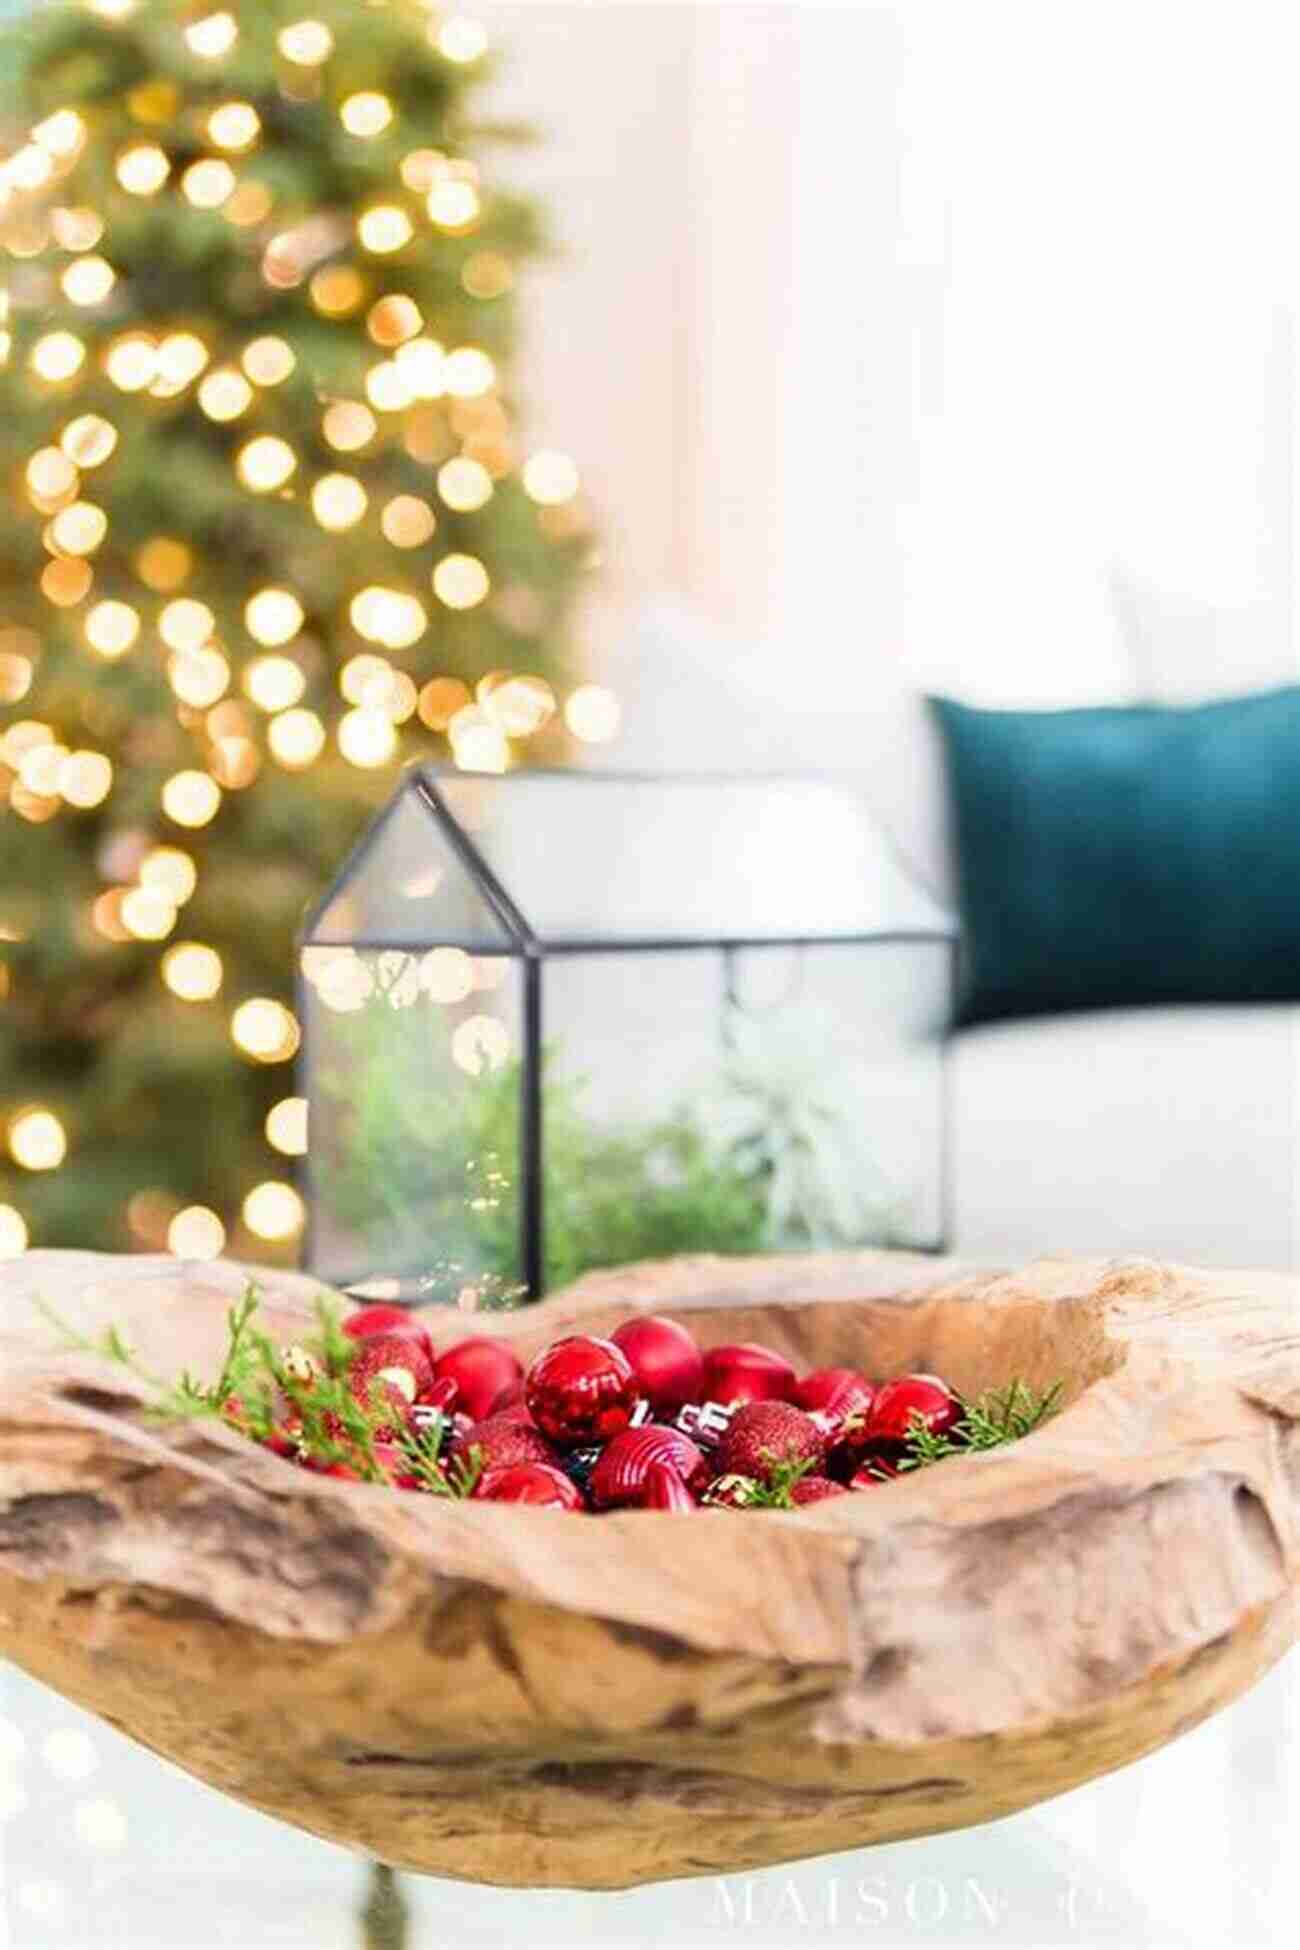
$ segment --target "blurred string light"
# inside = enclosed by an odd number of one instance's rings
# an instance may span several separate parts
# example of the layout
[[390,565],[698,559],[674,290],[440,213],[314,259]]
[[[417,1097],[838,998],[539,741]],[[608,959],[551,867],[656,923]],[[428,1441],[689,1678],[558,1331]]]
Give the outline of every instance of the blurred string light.
[[10,1120],[7,1134],[8,1148],[13,1161],[25,1170],[37,1172],[57,1169],[63,1162],[67,1152],[67,1140],[63,1125],[55,1113],[41,1106],[29,1106],[17,1112]]
[[482,58],[489,44],[487,31],[481,23],[468,16],[452,14],[440,23],[431,23],[428,37],[444,58],[459,64],[469,64]]
[[218,59],[232,49],[238,37],[238,24],[233,15],[223,10],[206,16],[188,25],[185,30],[185,39],[191,51],[203,59]]
[[207,1261],[219,1257],[226,1243],[226,1230],[219,1216],[209,1208],[201,1205],[191,1205],[177,1212],[169,1222],[166,1236],[167,1250],[179,1258]]
[[162,979],[167,987],[177,998],[189,1002],[199,1002],[213,999],[220,991],[224,976],[223,964],[217,951],[205,944],[194,942],[181,942],[169,949],[161,964]]
[[288,709],[273,717],[267,729],[267,740],[272,757],[288,770],[302,770],[313,764],[320,755],[326,743],[326,728],[316,713],[305,709]]
[[306,66],[318,66],[328,59],[333,49],[333,34],[327,25],[315,19],[304,19],[283,29],[278,36],[277,45],[284,58],[295,64]]
[[305,1212],[302,1200],[294,1188],[284,1181],[264,1181],[252,1189],[245,1198],[242,1209],[243,1220],[249,1231],[259,1238],[274,1242],[290,1239],[300,1232],[305,1221]]
[[245,347],[241,361],[245,373],[255,384],[265,387],[281,384],[293,372],[296,362],[292,348],[283,340],[271,334],[253,340]]
[[621,709],[616,695],[604,686],[587,684],[576,688],[566,700],[564,711],[565,721],[571,733],[582,742],[594,744],[608,742],[617,735],[621,721]]
[[302,1156],[307,1152],[308,1104],[304,1097],[292,1096],[281,1100],[273,1106],[267,1116],[265,1126],[268,1143],[287,1156]]
[[287,1061],[296,1053],[300,1038],[298,1025],[292,1013],[276,999],[260,997],[247,1000],[236,1008],[231,1019],[231,1038],[241,1052],[259,1062],[272,1063]]
[[21,1256],[27,1248],[29,1241],[28,1227],[20,1212],[10,1204],[0,1204],[0,1260],[10,1260]]

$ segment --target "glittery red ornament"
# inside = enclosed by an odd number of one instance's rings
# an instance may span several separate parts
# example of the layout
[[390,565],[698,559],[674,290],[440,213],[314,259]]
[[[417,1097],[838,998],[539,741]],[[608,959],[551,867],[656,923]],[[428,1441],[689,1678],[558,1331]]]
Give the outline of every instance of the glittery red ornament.
[[826,1419],[823,1424],[831,1434],[838,1433],[847,1421],[866,1421],[874,1401],[876,1390],[863,1374],[847,1368],[831,1367],[813,1371],[797,1382],[794,1398],[799,1407]]
[[588,1443],[607,1441],[627,1428],[641,1396],[633,1370],[624,1352],[610,1340],[576,1334],[553,1343],[540,1353],[527,1371],[524,1396],[534,1422],[544,1435],[564,1449]]
[[501,1341],[485,1337],[471,1337],[454,1344],[437,1357],[436,1377],[455,1379],[459,1389],[458,1407],[477,1420],[492,1412],[499,1397],[513,1384],[522,1379],[523,1365],[511,1348]]
[[791,1400],[796,1386],[795,1372],[789,1361],[755,1342],[720,1346],[707,1351],[704,1357],[703,1397],[722,1403]]
[[457,1408],[459,1400],[459,1385],[451,1376],[445,1376],[432,1382],[417,1394],[416,1401],[419,1406],[438,1409],[449,1415]]
[[962,1417],[962,1403],[942,1380],[930,1374],[910,1374],[885,1383],[878,1389],[865,1430],[866,1445],[873,1449],[880,1445],[896,1445],[901,1448],[918,1419],[936,1436],[948,1432]]
[[611,1337],[628,1358],[639,1385],[655,1416],[668,1419],[684,1404],[701,1399],[705,1361],[688,1330],[676,1321],[657,1315],[643,1315],[624,1322]]
[[452,1464],[478,1462],[484,1473],[523,1461],[553,1462],[555,1454],[538,1429],[507,1415],[489,1417],[456,1434],[447,1449],[448,1462]]
[[347,1383],[352,1394],[363,1404],[369,1403],[377,1383],[383,1383],[401,1395],[409,1407],[421,1392],[432,1386],[435,1378],[432,1362],[421,1343],[412,1337],[385,1333],[360,1340],[347,1370]]
[[525,1504],[581,1512],[585,1507],[581,1492],[558,1468],[542,1462],[522,1462],[489,1471],[483,1476],[473,1495],[482,1500]]
[[652,1424],[625,1430],[610,1441],[591,1472],[589,1487],[591,1499],[598,1507],[609,1508],[639,1502],[651,1467],[665,1463],[685,1482],[706,1470],[703,1454],[691,1439],[673,1428]]
[[667,1462],[652,1462],[648,1467],[640,1498],[640,1507],[649,1510],[692,1512],[696,1509],[696,1501],[683,1479]]
[[721,1474],[748,1476],[766,1482],[777,1467],[804,1464],[821,1465],[826,1455],[826,1437],[809,1414],[783,1401],[752,1402],[739,1409],[717,1452],[717,1468]]
[[791,1504],[796,1507],[810,1506],[827,1499],[849,1493],[847,1486],[820,1475],[811,1475],[801,1479],[792,1486],[790,1492]]
[[405,1309],[385,1304],[363,1307],[342,1321],[342,1331],[351,1338],[361,1340],[377,1334],[407,1335],[422,1342],[432,1361],[433,1351],[427,1326]]

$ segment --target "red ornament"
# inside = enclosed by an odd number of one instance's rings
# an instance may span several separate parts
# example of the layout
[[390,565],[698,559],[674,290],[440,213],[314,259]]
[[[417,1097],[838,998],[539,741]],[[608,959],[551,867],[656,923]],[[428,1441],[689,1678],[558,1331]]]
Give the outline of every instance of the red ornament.
[[426,1487],[419,1476],[411,1472],[408,1456],[399,1445],[377,1442],[374,1446],[374,1455],[392,1486],[402,1491],[420,1491]]
[[963,1416],[961,1401],[940,1378],[927,1374],[910,1374],[885,1383],[877,1391],[865,1432],[866,1447],[874,1448],[882,1444],[904,1445],[918,1418],[935,1436],[947,1433]]
[[747,1476],[766,1481],[776,1466],[809,1463],[820,1467],[826,1456],[826,1436],[807,1413],[785,1402],[768,1401],[747,1404],[738,1411],[718,1450],[717,1463],[720,1474]]
[[653,1424],[624,1430],[607,1445],[590,1474],[589,1489],[592,1501],[599,1507],[610,1508],[640,1501],[650,1469],[665,1464],[684,1482],[705,1470],[704,1456],[690,1438],[672,1428]]
[[368,1337],[360,1341],[348,1367],[347,1380],[350,1391],[363,1404],[369,1403],[376,1384],[381,1383],[403,1397],[409,1407],[423,1391],[432,1386],[435,1378],[432,1361],[420,1341],[410,1336],[384,1333]]
[[865,1376],[851,1369],[830,1367],[813,1371],[797,1382],[794,1399],[801,1408],[824,1417],[829,1432],[837,1434],[849,1420],[865,1422],[873,1404],[876,1391],[873,1385]]
[[433,1352],[427,1326],[406,1309],[389,1305],[376,1305],[361,1308],[341,1322],[342,1331],[351,1338],[361,1340],[379,1334],[392,1334],[409,1336],[422,1342],[432,1360]]
[[488,1417],[455,1435],[447,1451],[448,1463],[469,1463],[477,1459],[484,1473],[525,1461],[554,1462],[554,1453],[538,1429],[509,1415]]
[[653,1462],[648,1466],[639,1504],[643,1509],[679,1512],[693,1512],[696,1508],[695,1499],[680,1475],[667,1462]]
[[552,1465],[541,1462],[521,1462],[488,1471],[481,1480],[474,1493],[475,1497],[482,1500],[516,1503],[581,1512],[585,1507],[581,1493],[564,1473]]
[[792,1506],[799,1507],[813,1505],[827,1499],[849,1493],[847,1486],[820,1475],[811,1475],[801,1479],[792,1486],[790,1495]]
[[454,1378],[460,1391],[458,1405],[477,1421],[492,1412],[498,1398],[513,1384],[523,1379],[523,1367],[517,1355],[502,1341],[485,1337],[470,1337],[454,1344],[437,1357],[436,1368],[437,1378]]
[[535,1358],[526,1375],[525,1400],[536,1426],[552,1441],[564,1449],[608,1440],[627,1428],[641,1395],[633,1371],[624,1351],[609,1340],[576,1334],[554,1342]]
[[897,1479],[901,1473],[893,1463],[883,1456],[871,1456],[855,1472],[851,1478],[848,1486],[851,1490],[858,1491],[880,1487],[889,1481]]
[[791,1364],[773,1351],[754,1342],[720,1346],[707,1351],[704,1357],[703,1397],[723,1403],[792,1400],[797,1377]]
[[704,1360],[687,1328],[668,1318],[645,1314],[626,1321],[610,1337],[626,1354],[640,1387],[656,1417],[661,1415],[668,1419],[685,1403],[699,1401],[703,1388]]

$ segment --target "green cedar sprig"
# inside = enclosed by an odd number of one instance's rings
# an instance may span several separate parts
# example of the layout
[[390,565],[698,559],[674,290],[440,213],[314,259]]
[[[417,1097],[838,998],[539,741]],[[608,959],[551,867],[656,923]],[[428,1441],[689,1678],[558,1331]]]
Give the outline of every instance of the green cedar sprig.
[[954,1456],[999,1448],[1026,1437],[1058,1411],[1064,1384],[1061,1379],[1040,1395],[1018,1377],[1002,1390],[988,1389],[975,1399],[961,1398],[962,1418],[945,1434],[932,1433],[920,1412],[914,1411],[906,1440],[906,1450],[896,1465],[900,1472],[927,1466]]

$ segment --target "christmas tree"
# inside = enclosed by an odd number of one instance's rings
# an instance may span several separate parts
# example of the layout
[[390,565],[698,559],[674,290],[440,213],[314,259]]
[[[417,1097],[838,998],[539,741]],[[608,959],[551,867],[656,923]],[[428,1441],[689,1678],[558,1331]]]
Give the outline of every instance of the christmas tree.
[[561,452],[521,448],[508,389],[518,267],[542,246],[535,209],[481,179],[479,157],[497,131],[471,119],[488,60],[478,23],[398,0],[254,0],[220,7],[172,0],[96,0],[41,10],[0,42],[22,124],[0,169],[0,239],[6,251],[0,392],[0,1253],[31,1242],[290,1256],[302,1221],[289,1160],[305,1146],[305,1107],[293,1092],[292,936],[300,916],[407,758],[443,754],[470,769],[497,770],[559,736],[555,692],[569,607],[591,551],[573,463]]

